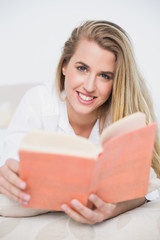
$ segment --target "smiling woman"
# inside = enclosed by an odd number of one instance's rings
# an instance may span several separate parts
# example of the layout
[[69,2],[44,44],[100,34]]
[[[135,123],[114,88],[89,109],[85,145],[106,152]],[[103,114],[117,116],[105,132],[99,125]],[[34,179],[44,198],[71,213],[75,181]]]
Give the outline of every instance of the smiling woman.
[[[88,21],[73,30],[70,37],[66,42],[58,65],[56,79],[56,87],[51,83],[44,83],[30,90],[23,98],[12,120],[8,129],[3,151],[2,158],[6,163],[0,168],[0,191],[5,195],[21,203],[27,204],[32,196],[25,193],[26,183],[19,176],[19,158],[18,153],[19,145],[23,137],[32,129],[38,128],[50,131],[61,132],[72,135],[79,135],[83,137],[88,138],[95,143],[98,143],[99,137],[102,130],[112,123],[126,116],[136,112],[143,112],[146,116],[146,125],[155,121],[152,105],[146,85],[137,68],[130,41],[125,31],[119,26],[113,23],[105,21]],[[141,198],[115,204],[105,203],[99,196],[91,194],[89,198],[95,208],[91,209],[86,207],[76,199],[71,200],[71,208],[66,203],[61,206],[63,211],[76,221],[89,224],[93,224],[116,216],[124,212],[142,205],[145,201],[145,196]],[[158,132],[155,141],[152,162],[152,166],[157,175],[160,177],[160,150],[158,136]],[[146,198],[154,199],[156,195],[152,192],[147,195]],[[149,183],[153,186],[153,181]],[[152,190],[156,188],[152,186]]]
[[[108,99],[111,94],[113,83],[113,78],[110,77],[113,76],[115,65],[115,55],[111,52],[100,47],[96,42],[82,39],[79,43],[77,47],[75,52],[68,63],[64,63],[62,70],[63,74],[65,77],[65,87],[67,107],[69,120],[73,125],[74,132],[76,133],[79,128],[79,124],[76,119],[84,118],[82,122],[95,124],[97,120],[98,112],[99,107],[105,103]],[[92,129],[93,128],[89,128],[87,135],[89,136]]]

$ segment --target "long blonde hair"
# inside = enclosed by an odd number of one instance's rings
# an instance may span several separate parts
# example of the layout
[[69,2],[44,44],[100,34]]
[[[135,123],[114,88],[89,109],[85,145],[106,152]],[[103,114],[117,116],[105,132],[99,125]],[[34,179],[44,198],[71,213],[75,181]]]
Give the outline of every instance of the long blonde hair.
[[[75,52],[77,47],[80,40],[85,39],[96,42],[99,46],[114,53],[116,58],[116,65],[115,69],[112,93],[107,102],[100,107],[99,112],[100,131],[101,133],[106,124],[108,115],[110,114],[111,122],[114,122],[122,118],[135,112],[141,112],[145,113],[146,117],[146,125],[156,121],[153,108],[152,103],[148,89],[144,80],[140,74],[136,64],[130,40],[126,32],[119,26],[113,23],[106,21],[86,21],[78,27],[73,30],[69,39],[65,43],[61,57],[58,65],[56,77],[59,96],[64,89],[64,84],[65,78],[62,72],[63,65],[68,63]],[[160,177],[160,146],[158,138],[158,129],[157,131],[153,154],[152,166],[157,174],[158,177]]]

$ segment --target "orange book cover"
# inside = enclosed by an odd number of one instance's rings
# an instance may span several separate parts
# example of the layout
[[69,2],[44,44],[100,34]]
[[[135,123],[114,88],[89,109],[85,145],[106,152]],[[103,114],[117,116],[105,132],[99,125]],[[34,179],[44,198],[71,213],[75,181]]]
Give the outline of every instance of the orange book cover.
[[52,210],[61,210],[60,206],[64,203],[69,203],[73,199],[77,199],[87,206],[88,202],[89,193],[95,193],[106,202],[111,203],[115,203],[141,197],[146,195],[148,191],[148,185],[156,127],[155,123],[145,126],[145,116],[141,113],[135,113],[120,120],[114,123],[103,132],[100,138],[101,144],[97,145],[82,137],[56,133],[52,133],[41,130],[34,130],[28,133],[23,139],[19,150],[20,162],[20,176],[27,184],[26,192],[30,194],[31,198],[27,207]]

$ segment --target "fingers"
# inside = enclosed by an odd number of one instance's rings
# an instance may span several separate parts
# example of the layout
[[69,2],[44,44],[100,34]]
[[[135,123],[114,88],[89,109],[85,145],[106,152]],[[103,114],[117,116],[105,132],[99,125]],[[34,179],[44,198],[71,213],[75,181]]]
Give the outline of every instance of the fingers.
[[84,223],[92,224],[103,221],[104,220],[103,215],[101,212],[97,212],[90,209],[86,207],[77,200],[75,199],[71,201],[71,203],[74,209],[71,208],[65,204],[62,205],[62,208],[70,217],[79,222]]
[[18,177],[18,172],[16,172],[16,169],[18,169],[17,164],[19,165],[19,164],[16,160],[13,164],[13,162],[8,162],[3,166],[1,168],[1,176],[7,180],[9,182],[19,188],[24,189],[25,189],[26,185],[27,184]]
[[4,188],[1,186],[0,185],[0,190],[2,194],[8,197],[13,199],[14,200],[18,202],[21,202],[21,200],[17,197],[9,192]]
[[12,159],[8,159],[6,162],[6,164],[10,170],[18,174],[19,174],[19,162]]
[[101,212],[103,214],[104,218],[104,219],[108,219],[111,218],[114,213],[115,210],[117,206],[117,204],[113,204],[104,202],[103,200],[96,195],[95,194],[91,194],[89,197],[89,200],[96,206],[96,210],[94,211],[99,212]]
[[96,207],[97,208],[102,211],[106,210],[105,209],[106,203],[100,198],[96,195],[95,194],[91,194],[89,197],[89,199]]
[[65,212],[67,214],[74,220],[82,223],[93,224],[101,222],[104,220],[111,218],[114,213],[116,206],[116,204],[112,204],[104,202],[103,200],[96,195],[95,194],[91,194],[89,198],[90,201],[94,204],[95,208],[94,210],[89,208],[85,206],[77,200],[75,199],[74,198],[71,202],[71,206],[73,207],[69,207],[67,204],[63,204],[61,207]]
[[92,222],[88,220],[80,214],[68,206],[69,205],[63,204],[61,207],[64,212],[69,216],[76,221],[81,223],[92,224]]
[[71,201],[72,206],[81,213],[81,215],[85,217],[88,220],[93,223],[100,222],[103,220],[103,214],[101,212],[97,212],[90,209],[86,207],[78,201],[75,199]]
[[23,192],[18,188],[11,184],[4,178],[0,176],[0,185],[1,193],[9,197],[10,197],[15,200],[19,202],[23,202],[28,201],[30,200],[30,196],[27,194],[26,194]]
[[0,186],[0,189],[1,193],[10,198],[20,203],[22,203],[26,205],[28,204],[28,201],[21,199],[23,198],[17,197],[20,196],[22,197],[23,195],[23,193],[16,195],[15,195],[8,191],[4,188]]
[[26,188],[26,183],[23,181],[18,177],[19,169],[19,162],[18,162],[15,160],[8,160],[5,165],[0,168],[0,192],[8,197],[9,197],[17,201],[22,203],[27,204],[30,199],[30,196],[22,191]]

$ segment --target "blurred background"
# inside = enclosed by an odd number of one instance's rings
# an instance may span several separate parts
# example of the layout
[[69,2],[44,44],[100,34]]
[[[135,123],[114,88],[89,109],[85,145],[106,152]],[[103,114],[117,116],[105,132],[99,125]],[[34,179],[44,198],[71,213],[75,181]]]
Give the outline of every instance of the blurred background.
[[5,85],[28,84],[38,83],[44,81],[55,80],[55,73],[57,65],[61,52],[64,43],[69,36],[73,28],[85,20],[108,20],[116,23],[125,29],[131,38],[136,58],[141,72],[146,80],[152,95],[157,116],[160,122],[160,111],[159,107],[160,103],[160,79],[159,75],[160,63],[159,57],[160,53],[160,0],[136,0],[132,1],[126,0],[82,0],[78,1],[74,0],[0,0],[0,87]]

